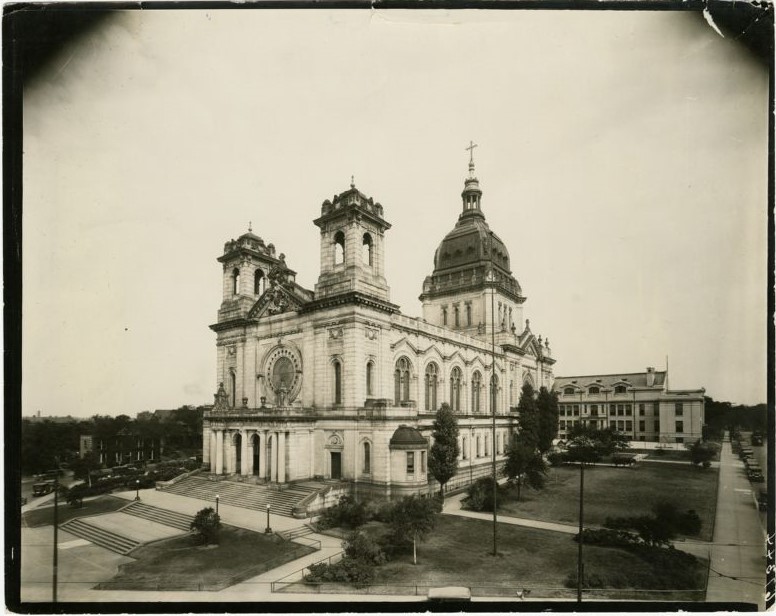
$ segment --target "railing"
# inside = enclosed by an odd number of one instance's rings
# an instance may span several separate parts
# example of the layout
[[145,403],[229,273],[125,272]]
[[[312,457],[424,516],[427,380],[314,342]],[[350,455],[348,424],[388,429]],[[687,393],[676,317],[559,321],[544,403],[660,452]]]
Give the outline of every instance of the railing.
[[[311,565],[310,565],[286,575],[282,578],[271,583],[271,592],[279,592],[291,585],[296,583],[303,582]],[[315,565],[326,563],[330,565],[335,563],[342,559],[344,552],[341,551],[311,564]]]

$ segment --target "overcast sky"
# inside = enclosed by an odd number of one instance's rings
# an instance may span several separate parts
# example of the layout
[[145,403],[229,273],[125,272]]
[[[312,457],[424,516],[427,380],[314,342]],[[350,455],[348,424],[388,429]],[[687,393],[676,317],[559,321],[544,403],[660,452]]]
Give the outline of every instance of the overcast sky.
[[513,272],[528,298],[523,308],[534,332],[550,338],[558,376],[663,369],[668,355],[672,388],[705,388],[711,397],[741,403],[764,402],[766,397],[767,71],[734,41],[720,37],[696,13],[607,11],[186,11],[123,12],[61,53],[47,72],[26,88],[24,112],[23,414],[117,414],[211,402],[217,385],[214,323],[222,294],[220,256],[224,243],[249,227],[284,253],[300,284],[312,289],[319,273],[319,230],[312,224],[323,200],[348,188],[353,173],[357,187],[383,204],[387,221],[386,268],[392,299],[406,315],[419,316],[422,279],[431,273],[435,248],[457,219],[471,138],[488,222],[509,248]]

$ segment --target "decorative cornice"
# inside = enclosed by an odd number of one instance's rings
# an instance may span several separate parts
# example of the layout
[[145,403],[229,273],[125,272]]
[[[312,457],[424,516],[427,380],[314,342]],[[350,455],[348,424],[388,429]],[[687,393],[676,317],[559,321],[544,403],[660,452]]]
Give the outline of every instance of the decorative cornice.
[[320,298],[307,303],[299,309],[299,314],[303,314],[333,307],[352,304],[364,306],[383,311],[391,314],[400,312],[398,305],[373,297],[357,291],[348,292],[329,297]]

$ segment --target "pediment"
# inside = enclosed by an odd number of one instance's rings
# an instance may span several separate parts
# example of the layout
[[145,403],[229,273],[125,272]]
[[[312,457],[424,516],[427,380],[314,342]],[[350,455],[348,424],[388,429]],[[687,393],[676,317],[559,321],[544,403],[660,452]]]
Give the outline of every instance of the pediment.
[[289,292],[279,285],[275,285],[266,290],[249,311],[248,318],[254,319],[258,319],[265,315],[270,316],[287,312],[291,312],[299,310],[302,306],[302,302]]

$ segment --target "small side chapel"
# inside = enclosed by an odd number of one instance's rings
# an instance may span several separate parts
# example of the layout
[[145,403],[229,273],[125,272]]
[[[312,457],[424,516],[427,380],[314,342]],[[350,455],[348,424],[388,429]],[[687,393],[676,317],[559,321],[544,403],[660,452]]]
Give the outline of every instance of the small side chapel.
[[[203,463],[216,475],[236,474],[257,482],[282,483],[316,479],[350,481],[360,494],[391,498],[437,489],[428,469],[431,427],[438,406],[447,402],[458,416],[460,455],[457,475],[447,485],[456,488],[490,473],[493,450],[502,465],[510,436],[517,428],[517,403],[523,382],[552,389],[554,364],[548,340],[533,334],[522,313],[525,296],[511,270],[508,249],[485,221],[472,155],[462,194],[462,210],[453,229],[443,238],[434,256],[434,269],[421,285],[422,319],[407,317],[390,300],[390,290],[384,274],[385,234],[390,228],[382,205],[358,190],[352,180],[349,189],[324,201],[314,223],[320,230],[320,275],[313,291],[299,285],[283,254],[250,231],[226,243],[218,260],[223,266],[223,296],[216,323],[210,326],[217,335],[217,392],[213,409],[205,412],[203,424]],[[496,414],[496,435],[492,436],[492,413]]]

